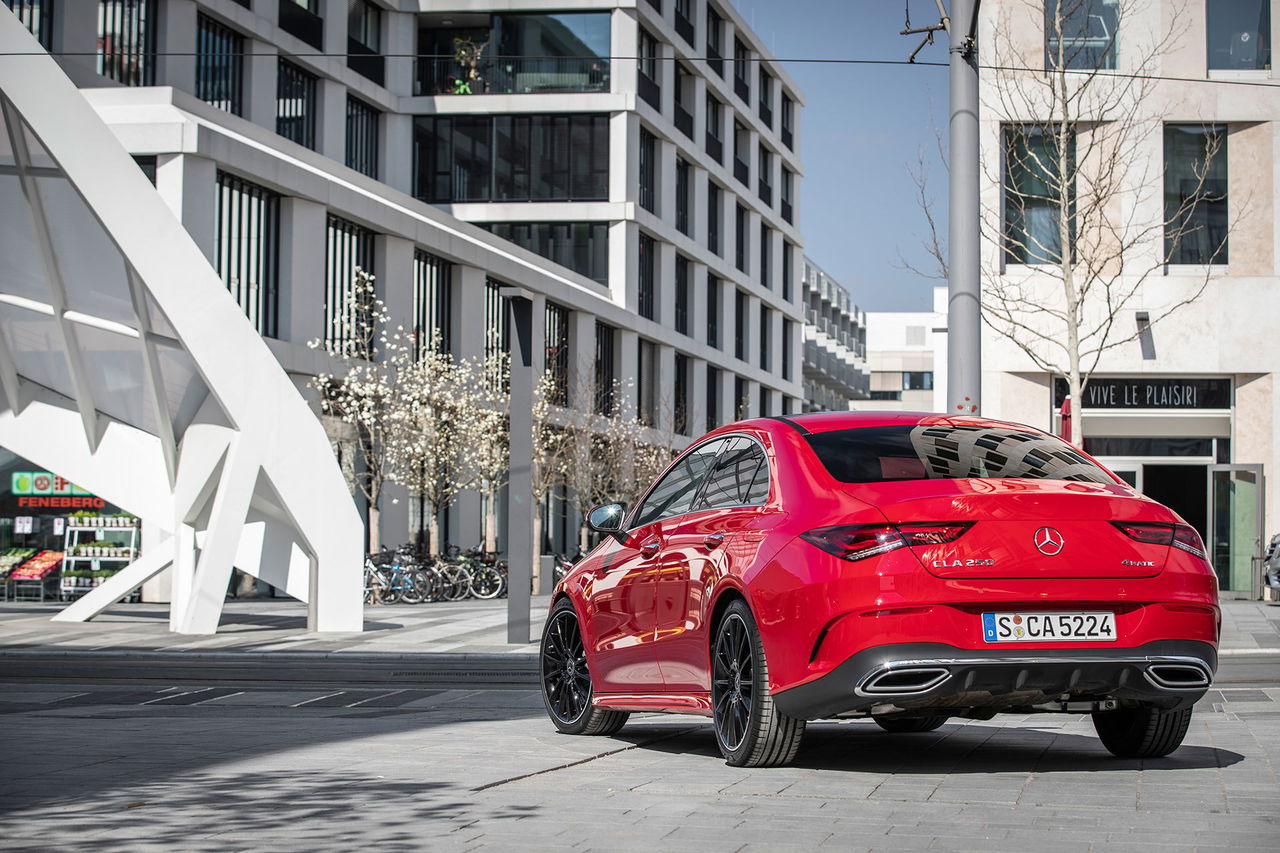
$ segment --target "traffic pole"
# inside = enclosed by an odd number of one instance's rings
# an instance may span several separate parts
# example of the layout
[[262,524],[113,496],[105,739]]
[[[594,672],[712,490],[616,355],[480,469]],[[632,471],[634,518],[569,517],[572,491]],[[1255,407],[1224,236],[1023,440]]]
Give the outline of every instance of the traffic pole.
[[948,412],[955,414],[981,414],[981,317],[979,157],[979,103],[976,22],[979,0],[954,0],[948,22],[950,93],[949,147],[948,319],[947,388]]

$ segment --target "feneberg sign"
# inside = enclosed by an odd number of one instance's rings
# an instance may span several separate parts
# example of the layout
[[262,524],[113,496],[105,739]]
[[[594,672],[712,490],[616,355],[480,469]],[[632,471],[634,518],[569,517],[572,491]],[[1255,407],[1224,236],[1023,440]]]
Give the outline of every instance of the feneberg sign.
[[[1090,379],[1084,390],[1083,409],[1229,409],[1231,405],[1231,380],[1227,378],[1180,378],[1105,377]],[[1054,383],[1054,408],[1060,407],[1067,394],[1067,384],[1065,378],[1057,377]]]

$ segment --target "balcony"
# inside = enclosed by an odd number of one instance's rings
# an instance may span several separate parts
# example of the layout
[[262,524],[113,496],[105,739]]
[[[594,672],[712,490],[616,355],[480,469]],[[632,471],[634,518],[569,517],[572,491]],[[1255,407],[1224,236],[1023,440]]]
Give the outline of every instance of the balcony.
[[791,201],[784,199],[781,202],[781,215],[784,221],[790,224],[793,224],[793,206]]
[[781,142],[789,149],[794,149],[792,128],[784,124],[781,130]]
[[724,69],[723,58],[718,49],[709,44],[706,46],[706,60],[709,67],[720,76],[724,77]]
[[657,111],[661,113],[661,94],[659,84],[652,80],[644,74],[640,72],[637,76],[638,92],[639,96]]
[[323,50],[323,19],[318,15],[290,0],[283,0],[279,3],[277,20],[280,28],[314,47],[319,50]]
[[742,77],[735,75],[734,82],[734,90],[737,95],[744,103],[749,104],[750,98],[750,85],[748,81]]
[[692,140],[694,137],[694,117],[686,108],[677,101],[674,105],[674,122],[676,126],[684,135]]
[[381,86],[385,84],[385,59],[382,55],[359,42],[349,38],[347,64],[353,70]]
[[607,58],[589,57],[545,58],[519,58],[493,57],[481,59],[473,69],[458,62],[451,57],[424,57],[418,57],[415,95],[521,94],[609,92],[610,88],[610,62]]
[[762,122],[769,128],[773,128],[773,114],[771,106],[762,100],[758,105],[758,114]]
[[742,160],[735,158],[734,163],[734,175],[737,180],[745,186],[749,186],[749,164]]
[[758,183],[758,196],[765,205],[771,207],[772,205],[772,186],[761,179]]

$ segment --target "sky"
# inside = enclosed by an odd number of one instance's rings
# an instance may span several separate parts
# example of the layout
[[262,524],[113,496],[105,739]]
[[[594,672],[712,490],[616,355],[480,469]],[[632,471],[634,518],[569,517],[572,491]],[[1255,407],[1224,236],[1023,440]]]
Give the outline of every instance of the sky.
[[[806,101],[800,116],[800,154],[804,172],[798,205],[799,227],[805,242],[805,255],[849,290],[857,306],[869,311],[931,310],[931,288],[938,283],[903,269],[901,257],[927,269],[930,263],[919,242],[927,227],[909,171],[920,152],[926,157],[930,186],[945,232],[946,174],[937,152],[937,133],[946,134],[948,69],[936,67],[842,65],[783,61],[784,66]],[[906,0],[731,0],[774,57],[781,59],[871,59],[904,60],[919,43],[920,36],[901,36]],[[935,0],[909,0],[913,27],[936,24],[938,16]],[[917,56],[917,61],[947,62],[947,37],[943,32]]]

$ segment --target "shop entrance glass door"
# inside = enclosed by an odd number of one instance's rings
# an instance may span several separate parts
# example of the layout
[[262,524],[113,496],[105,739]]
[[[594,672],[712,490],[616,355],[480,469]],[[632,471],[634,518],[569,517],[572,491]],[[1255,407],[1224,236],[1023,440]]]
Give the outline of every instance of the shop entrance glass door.
[[1228,598],[1257,598],[1260,591],[1259,563],[1254,559],[1260,556],[1263,542],[1263,466],[1259,464],[1236,465],[1213,465],[1209,467],[1208,499],[1210,508],[1208,549],[1210,562],[1218,576],[1220,589]]

